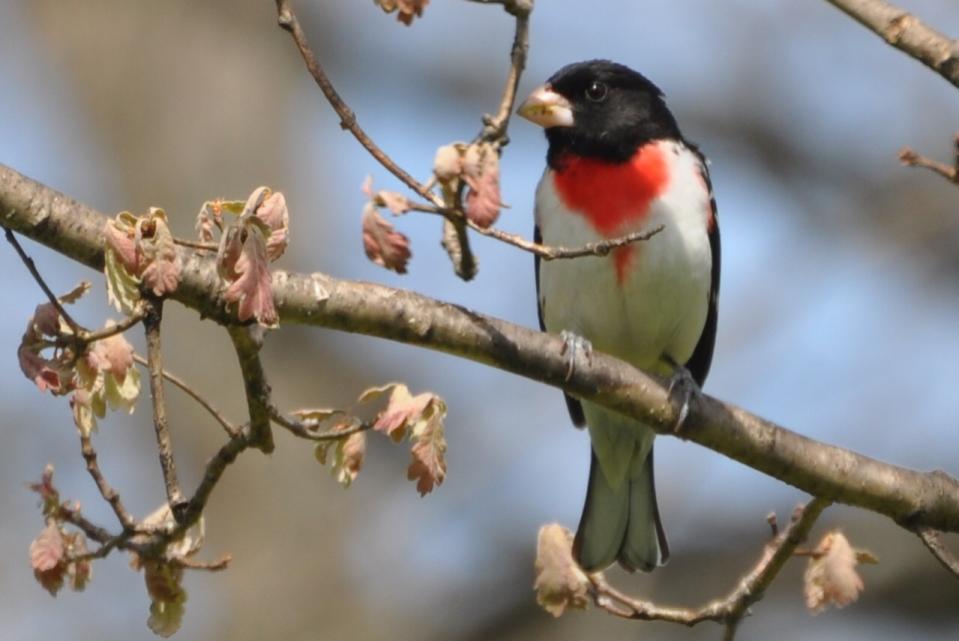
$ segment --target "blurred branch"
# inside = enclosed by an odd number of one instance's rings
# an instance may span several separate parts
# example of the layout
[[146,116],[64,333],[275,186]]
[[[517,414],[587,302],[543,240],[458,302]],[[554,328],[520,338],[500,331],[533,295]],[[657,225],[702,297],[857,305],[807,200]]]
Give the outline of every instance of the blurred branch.
[[[162,372],[163,377],[189,396],[198,403],[221,425],[229,437],[236,437],[239,433],[239,429],[229,421],[208,401],[204,398],[184,381],[170,372],[164,369]],[[133,359],[138,363],[144,366],[148,366],[148,361],[137,354],[134,354]]]
[[912,14],[882,0],[827,0],[833,5],[884,39],[887,43],[926,65],[954,85],[959,87],[959,43],[925,24]]
[[125,531],[133,531],[136,522],[124,506],[117,491],[107,482],[98,465],[97,453],[92,444],[89,434],[85,434],[80,431],[81,450],[88,472],[93,479],[103,499],[109,503],[121,525]]
[[806,505],[797,507],[788,526],[775,534],[752,569],[738,581],[736,587],[725,596],[696,609],[659,606],[651,602],[631,597],[610,586],[601,573],[588,575],[593,588],[593,598],[597,606],[616,616],[631,619],[667,621],[692,626],[707,620],[716,621],[726,625],[725,639],[732,640],[739,623],[748,611],[749,607],[760,600],[769,586],[799,546],[807,537],[813,525],[823,511],[830,505],[830,501],[816,497]]
[[926,168],[940,175],[949,181],[955,184],[959,184],[959,133],[954,138],[954,157],[952,166],[945,163],[934,160],[921,155],[908,147],[902,149],[899,154],[900,161],[906,166]]
[[270,407],[271,419],[298,438],[320,442],[340,440],[356,433],[372,429],[372,424],[360,422],[343,429],[334,429],[322,432],[318,432],[310,428],[306,423],[287,417],[275,407]]
[[178,520],[185,502],[177,477],[168,424],[162,373],[162,354],[160,333],[163,299],[144,298],[143,303],[147,312],[143,322],[146,330],[147,356],[152,401],[153,417],[159,456],[168,502],[172,513]]
[[249,426],[250,436],[250,444],[265,453],[271,453],[275,448],[270,423],[271,390],[266,378],[259,352],[262,346],[262,328],[258,326],[229,325],[227,329],[234,346],[240,365],[245,389],[250,420]]
[[923,543],[927,548],[942,565],[955,576],[959,579],[959,558],[944,544],[942,532],[929,528],[918,528],[916,532]]
[[[672,435],[680,408],[660,381],[611,356],[595,352],[590,360],[576,363],[573,375],[567,380],[568,361],[562,352],[563,340],[422,295],[370,283],[341,280],[318,273],[307,275],[278,271],[273,274],[273,291],[281,322],[317,326],[381,337],[433,349],[495,367],[565,390],[579,398],[592,401],[636,418],[663,434]],[[923,473],[887,464],[839,447],[813,440],[704,394],[694,399],[681,436],[819,497],[881,513],[909,528],[925,527],[952,532],[959,532],[959,482],[943,472]],[[103,230],[108,217],[0,164],[0,223],[96,270],[103,266]],[[221,324],[237,324],[236,313],[225,306],[220,296],[221,286],[212,257],[181,249],[182,281],[171,297]],[[231,448],[232,458],[245,447],[242,435]],[[318,298],[317,290],[329,295]]]

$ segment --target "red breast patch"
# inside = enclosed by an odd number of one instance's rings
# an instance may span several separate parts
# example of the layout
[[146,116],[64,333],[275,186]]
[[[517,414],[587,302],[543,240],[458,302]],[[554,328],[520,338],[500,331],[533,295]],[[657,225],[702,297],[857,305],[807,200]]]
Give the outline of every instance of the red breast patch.
[[668,167],[666,153],[659,143],[650,143],[641,147],[629,161],[622,163],[612,163],[593,158],[568,155],[561,160],[561,169],[554,172],[553,177],[555,188],[565,206],[586,218],[594,230],[607,237],[614,237],[620,234],[624,228],[640,222],[647,215],[650,203],[666,190],[669,180]]
[[[659,143],[650,143],[641,147],[631,159],[624,163],[612,163],[593,158],[568,155],[561,159],[561,169],[554,172],[553,178],[556,191],[567,208],[583,216],[596,231],[608,238],[619,236],[624,228],[641,223],[648,213],[650,203],[662,194],[668,186],[669,177],[666,153]],[[636,246],[629,245],[614,250],[612,257],[618,283],[625,283]]]

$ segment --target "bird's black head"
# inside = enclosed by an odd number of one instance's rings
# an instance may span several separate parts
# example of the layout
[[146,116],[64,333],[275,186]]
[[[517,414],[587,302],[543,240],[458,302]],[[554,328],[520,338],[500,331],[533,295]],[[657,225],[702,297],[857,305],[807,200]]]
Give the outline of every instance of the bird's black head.
[[633,156],[638,148],[651,140],[681,137],[676,121],[666,106],[660,89],[641,74],[623,65],[604,60],[594,60],[568,65],[557,72],[541,87],[535,90],[519,110],[519,114],[544,127],[549,144],[548,161],[552,167],[564,153],[600,158],[614,162],[624,162]]

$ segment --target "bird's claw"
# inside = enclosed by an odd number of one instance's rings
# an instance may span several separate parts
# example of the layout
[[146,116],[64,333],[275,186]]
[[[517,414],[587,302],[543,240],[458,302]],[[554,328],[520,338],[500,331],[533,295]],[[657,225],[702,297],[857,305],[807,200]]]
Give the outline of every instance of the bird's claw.
[[581,353],[585,356],[587,363],[592,364],[592,359],[593,349],[591,343],[586,339],[581,336],[570,331],[564,330],[559,334],[563,341],[563,346],[560,353],[567,356],[567,369],[565,379],[567,382],[571,379],[575,369],[575,364],[578,354]]
[[667,390],[671,400],[676,392],[681,403],[680,408],[679,415],[673,428],[673,432],[677,435],[681,433],[684,425],[689,413],[690,402],[694,397],[698,397],[701,393],[700,387],[694,379],[688,369],[681,365],[675,364],[675,370],[669,381]]

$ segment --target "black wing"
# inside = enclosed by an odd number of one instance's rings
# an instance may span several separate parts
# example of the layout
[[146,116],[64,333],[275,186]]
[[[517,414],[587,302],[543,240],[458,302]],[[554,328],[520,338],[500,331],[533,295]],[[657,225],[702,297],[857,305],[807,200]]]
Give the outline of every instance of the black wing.
[[712,257],[711,282],[708,305],[708,311],[706,321],[698,343],[692,355],[685,365],[698,385],[702,386],[709,371],[712,359],[717,330],[718,316],[718,299],[720,283],[721,249],[717,209],[705,157],[696,146],[689,144],[690,149],[695,152],[700,161],[700,169],[704,181],[709,191],[710,201],[710,214],[708,234]]
[[[578,427],[585,427],[585,418],[581,402],[569,395],[564,393],[567,406],[572,422]],[[534,254],[534,267],[536,290],[538,318],[541,331],[547,331],[543,319],[543,312],[540,295],[539,275],[540,267],[540,257]],[[538,225],[534,225],[534,242],[541,245],[542,237]]]

